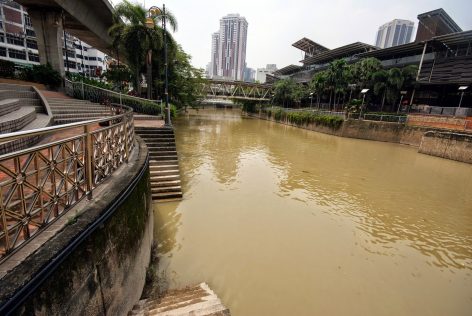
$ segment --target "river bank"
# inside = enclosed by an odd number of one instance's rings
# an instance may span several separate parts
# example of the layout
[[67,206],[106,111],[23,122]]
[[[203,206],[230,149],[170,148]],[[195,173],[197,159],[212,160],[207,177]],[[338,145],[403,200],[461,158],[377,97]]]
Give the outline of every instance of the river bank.
[[[420,153],[472,164],[472,134],[461,133],[451,130],[434,128],[425,126],[414,126],[389,122],[385,122],[362,120],[344,120],[340,126],[335,128],[313,123],[305,124],[295,124],[286,118],[278,120],[264,112],[257,113],[245,113],[251,117],[261,119],[322,133],[342,137],[394,143],[412,146],[418,148]],[[453,141],[446,142],[445,139],[452,139]]]

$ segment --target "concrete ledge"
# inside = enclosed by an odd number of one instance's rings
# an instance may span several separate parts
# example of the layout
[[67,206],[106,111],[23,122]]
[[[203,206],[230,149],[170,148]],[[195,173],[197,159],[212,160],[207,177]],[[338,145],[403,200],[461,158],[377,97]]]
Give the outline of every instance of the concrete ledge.
[[90,201],[84,199],[55,223],[62,221],[62,225],[55,232],[49,229],[43,232],[50,235],[47,241],[11,270],[1,279],[0,298],[0,314],[31,315],[125,315],[139,298],[144,285],[146,269],[149,263],[153,231],[153,212],[150,192],[147,148],[138,137],[136,148],[128,163],[122,166],[93,193],[95,198]]
[[423,136],[419,150],[419,152],[425,154],[472,164],[472,135],[468,134],[463,134],[450,132],[428,131]]

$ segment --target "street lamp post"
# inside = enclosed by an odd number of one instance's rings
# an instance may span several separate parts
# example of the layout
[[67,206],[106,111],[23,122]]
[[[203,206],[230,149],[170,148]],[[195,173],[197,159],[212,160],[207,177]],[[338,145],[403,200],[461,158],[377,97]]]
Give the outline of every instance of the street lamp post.
[[[170,127],[172,125],[171,121],[169,100],[168,87],[168,69],[167,38],[166,23],[166,19],[165,4],[163,4],[162,10],[155,6],[149,8],[148,13],[149,15],[146,21],[146,25],[151,28],[154,27],[154,23],[153,18],[158,16],[162,16],[162,20],[164,35],[164,52],[165,74],[165,93],[166,115],[166,120],[165,125]],[[150,95],[150,82],[148,82],[148,95]],[[151,74],[151,63],[149,65],[149,69],[148,74]],[[150,53],[147,57],[150,59]],[[151,60],[148,60],[149,64]],[[150,77],[148,80],[151,81]]]
[[313,96],[313,92],[311,92],[310,95],[310,109],[312,109],[312,102]]
[[404,95],[408,94],[407,93],[407,91],[400,91],[401,97],[397,110],[397,114],[399,114],[402,102]]
[[362,95],[363,93],[363,97],[360,111],[359,118],[360,120],[361,118],[364,106],[365,97],[366,93],[370,90],[368,89],[363,89],[361,92]]

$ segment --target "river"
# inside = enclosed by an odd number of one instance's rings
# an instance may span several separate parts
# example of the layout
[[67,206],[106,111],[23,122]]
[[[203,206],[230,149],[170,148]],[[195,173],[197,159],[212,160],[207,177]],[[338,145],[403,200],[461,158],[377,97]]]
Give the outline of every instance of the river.
[[472,315],[472,165],[419,154],[416,148],[394,144],[335,137],[266,121],[242,117],[237,110],[201,110],[179,118],[175,124],[176,141],[180,159],[184,198],[181,202],[155,205],[155,237],[158,243],[161,285],[176,288],[206,281],[231,311],[233,316],[270,315]]

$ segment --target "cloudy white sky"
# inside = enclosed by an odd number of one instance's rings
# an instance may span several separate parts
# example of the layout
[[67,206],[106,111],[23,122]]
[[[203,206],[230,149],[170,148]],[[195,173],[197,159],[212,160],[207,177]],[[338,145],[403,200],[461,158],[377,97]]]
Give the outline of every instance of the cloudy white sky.
[[[174,14],[178,20],[179,30],[175,34],[175,38],[192,57],[195,66],[204,68],[210,60],[211,48],[211,34],[219,29],[219,18],[230,13],[238,13],[248,20],[247,65],[252,68],[259,68],[273,62],[280,68],[290,64],[297,64],[302,58],[300,51],[290,45],[302,37],[307,37],[329,48],[333,48],[358,41],[373,44],[378,27],[386,22],[396,18],[414,21],[417,27],[417,15],[421,13],[442,7],[464,31],[472,29],[472,0],[302,0],[200,0],[196,1],[186,0],[165,0],[165,4]],[[136,0],[131,2],[145,3],[146,7],[153,5],[161,6],[162,2],[153,0]],[[121,0],[111,0],[116,4]]]

